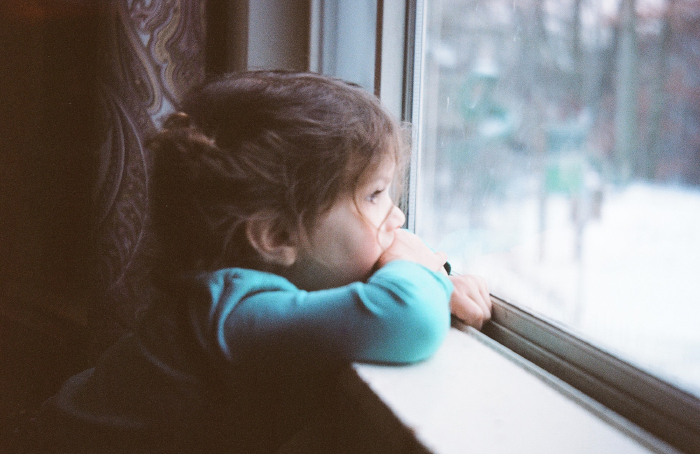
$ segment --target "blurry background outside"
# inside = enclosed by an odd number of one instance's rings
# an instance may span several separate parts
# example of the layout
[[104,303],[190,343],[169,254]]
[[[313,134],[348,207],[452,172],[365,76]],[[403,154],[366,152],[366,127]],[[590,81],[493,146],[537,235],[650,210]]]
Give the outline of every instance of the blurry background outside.
[[700,397],[700,119],[700,0],[427,0],[425,35],[416,229],[430,244],[449,253],[455,271],[486,275],[492,293],[562,325],[604,349]]

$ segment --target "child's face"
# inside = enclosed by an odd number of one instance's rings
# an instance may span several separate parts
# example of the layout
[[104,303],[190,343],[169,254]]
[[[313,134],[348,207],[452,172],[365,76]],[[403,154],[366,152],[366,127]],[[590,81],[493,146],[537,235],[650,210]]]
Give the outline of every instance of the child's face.
[[370,276],[379,257],[393,242],[396,229],[400,228],[406,220],[404,214],[393,202],[390,195],[391,184],[394,178],[395,165],[392,159],[386,159],[384,163],[376,169],[368,172],[361,182],[355,195],[345,195],[330,208],[318,221],[314,230],[309,234],[307,246],[300,251],[299,265],[306,275],[302,280],[308,289],[332,288],[357,281],[364,281]]

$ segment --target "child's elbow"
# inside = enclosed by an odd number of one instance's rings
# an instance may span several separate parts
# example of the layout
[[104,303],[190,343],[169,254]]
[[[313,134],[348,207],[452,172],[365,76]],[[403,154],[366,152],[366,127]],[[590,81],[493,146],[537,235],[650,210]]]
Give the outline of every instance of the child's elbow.
[[411,320],[404,320],[405,345],[404,356],[402,362],[409,363],[422,361],[432,356],[439,348],[442,344],[450,328],[450,320],[449,311],[418,311],[411,315]]

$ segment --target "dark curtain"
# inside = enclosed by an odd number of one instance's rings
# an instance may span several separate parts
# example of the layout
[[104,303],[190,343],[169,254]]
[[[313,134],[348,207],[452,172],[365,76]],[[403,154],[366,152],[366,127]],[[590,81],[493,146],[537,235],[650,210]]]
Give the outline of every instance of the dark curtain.
[[[0,0],[0,262],[0,446],[10,437],[23,419],[71,375],[91,365],[99,353],[132,325],[151,296],[147,263],[155,245],[148,233],[148,201],[150,157],[143,140],[155,131],[162,118],[174,109],[185,90],[204,79],[207,0]],[[225,58],[224,48],[214,46],[221,61]],[[226,4],[215,0],[221,12]]]
[[98,77],[99,109],[99,162],[94,195],[96,212],[97,294],[98,310],[94,312],[98,344],[109,344],[125,330],[130,328],[153,295],[149,282],[148,258],[157,246],[149,232],[148,201],[150,157],[143,140],[154,132],[164,117],[174,109],[187,89],[203,80],[205,69],[205,0],[184,0],[138,1],[116,0],[104,3],[104,24],[100,31],[103,51],[100,57]]

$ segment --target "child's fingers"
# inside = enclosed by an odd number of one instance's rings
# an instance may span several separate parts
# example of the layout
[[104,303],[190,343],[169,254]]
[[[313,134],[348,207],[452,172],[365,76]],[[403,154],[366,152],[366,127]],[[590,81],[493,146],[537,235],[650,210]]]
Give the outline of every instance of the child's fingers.
[[378,267],[382,267],[387,263],[394,260],[406,260],[418,263],[433,271],[438,272],[447,260],[447,255],[443,252],[434,253],[421,239],[414,234],[405,230],[401,229],[395,232],[395,236],[392,243],[379,258],[377,263]]
[[492,304],[490,294],[487,287],[485,279],[480,276],[469,275],[468,277],[473,283],[472,291],[478,292],[478,296],[474,297],[475,301],[483,308],[490,318],[492,308]]
[[471,290],[476,293],[473,297],[477,303],[481,306],[488,319],[491,316],[492,304],[489,292],[485,281],[482,277],[478,276],[469,276],[469,278],[473,284]]
[[490,315],[492,311],[492,302],[490,293],[486,284],[485,280],[482,278],[483,285],[480,287],[480,291],[489,311]]
[[478,276],[466,275],[460,275],[456,276],[449,276],[454,286],[454,291],[451,300],[451,305],[454,315],[461,319],[471,326],[479,328],[487,321],[491,318],[491,312],[492,306],[490,296],[484,279]]
[[451,312],[466,324],[480,330],[484,323],[490,318],[485,314],[482,306],[466,295],[453,294],[451,301]]

